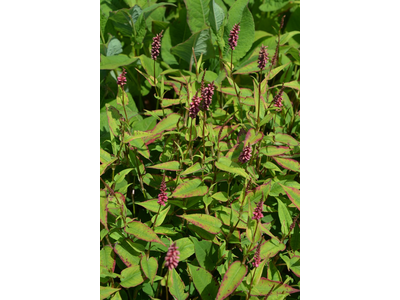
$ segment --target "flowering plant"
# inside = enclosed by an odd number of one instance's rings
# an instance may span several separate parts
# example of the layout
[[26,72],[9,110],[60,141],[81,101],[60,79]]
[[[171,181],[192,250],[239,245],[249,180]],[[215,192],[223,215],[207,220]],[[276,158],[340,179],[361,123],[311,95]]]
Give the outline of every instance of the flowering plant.
[[286,2],[284,6],[269,7],[261,2],[233,1],[178,0],[170,2],[113,2],[112,6],[101,4],[101,39],[100,182],[100,283],[101,299],[253,299],[300,299],[300,76],[298,2]]

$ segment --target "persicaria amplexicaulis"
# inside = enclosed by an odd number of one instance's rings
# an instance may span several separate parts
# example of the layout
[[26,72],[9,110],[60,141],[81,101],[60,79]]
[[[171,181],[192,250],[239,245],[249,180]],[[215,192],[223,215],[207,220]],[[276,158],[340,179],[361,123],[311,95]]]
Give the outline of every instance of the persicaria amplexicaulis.
[[209,106],[210,106],[212,101],[212,97],[214,93],[214,84],[213,82],[207,85],[209,86],[206,87],[203,86],[203,87],[201,91],[203,101],[202,104],[203,104],[202,106],[203,110],[209,110]]
[[248,162],[250,160],[251,156],[252,149],[251,146],[245,146],[242,151],[240,155],[239,156],[239,162],[244,163]]
[[178,250],[178,246],[177,248],[176,243],[172,243],[169,248],[167,254],[165,258],[165,266],[169,268],[170,271],[178,266],[180,252]]
[[252,219],[258,220],[262,218],[263,218],[262,210],[263,208],[263,201],[259,201],[255,209],[254,210]]
[[127,81],[126,76],[126,72],[124,68],[122,72],[117,79],[117,84],[121,86],[122,88],[126,83]]
[[190,105],[189,111],[189,115],[192,119],[196,117],[200,109],[199,104],[200,106],[201,98],[196,95],[192,98],[192,101]]
[[254,256],[254,259],[252,263],[253,267],[258,267],[261,262],[260,253],[261,243],[259,243],[257,247],[256,252]]
[[239,30],[240,32],[240,27],[239,25],[240,23],[236,24],[235,24],[230,32],[230,33],[229,37],[228,42],[230,49],[234,50],[237,45]]
[[282,97],[284,84],[283,83],[281,89],[278,93],[274,98],[273,100],[274,104],[274,106],[278,107],[282,107],[283,106],[282,101]]
[[266,51],[267,46],[262,45],[260,51],[259,50],[258,64],[258,68],[261,70],[263,70],[265,67],[268,61],[268,54],[267,49]]
[[156,37],[153,37],[153,42],[151,46],[152,46],[151,51],[151,56],[153,60],[157,60],[158,55],[159,57],[161,45],[161,41],[163,30],[158,34],[157,33]]
[[161,191],[159,195],[158,194],[158,199],[157,203],[163,206],[165,206],[168,199],[166,192],[166,185],[164,177],[163,179],[160,186],[160,191]]

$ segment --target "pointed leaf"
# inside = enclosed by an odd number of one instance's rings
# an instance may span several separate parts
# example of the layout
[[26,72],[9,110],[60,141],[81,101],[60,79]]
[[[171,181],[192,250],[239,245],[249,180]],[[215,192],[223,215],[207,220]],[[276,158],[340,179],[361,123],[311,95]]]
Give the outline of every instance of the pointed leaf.
[[262,244],[261,246],[260,253],[260,258],[263,259],[274,257],[278,252],[282,251],[286,248],[285,244],[279,242],[274,239],[270,239]]
[[135,130],[133,134],[132,135],[126,132],[124,134],[123,143],[127,143],[137,139],[147,138],[152,136],[152,134],[151,133]]
[[204,185],[202,185],[202,183],[201,179],[197,178],[194,179],[186,181],[179,185],[177,187],[172,194],[171,197],[176,198],[186,198],[205,195],[208,191],[208,187]]
[[100,199],[100,221],[105,227],[108,231],[107,220],[107,210],[108,198],[104,195],[101,194]]
[[157,124],[151,132],[153,134],[161,133],[161,132],[169,130],[173,130],[177,127],[177,123],[181,116],[179,114],[175,113],[172,113],[168,115],[162,120]]
[[188,263],[189,270],[195,286],[202,299],[215,299],[218,292],[219,287],[218,283],[208,271],[200,267],[194,266]]
[[252,145],[256,143],[262,139],[263,137],[263,133],[261,132],[256,133],[255,129],[251,128],[247,133],[245,138],[243,142],[246,146],[248,145]]
[[120,288],[116,288],[100,286],[100,300],[106,299],[108,297],[114,293],[120,290]]
[[241,168],[234,166],[238,164],[233,163],[230,159],[223,157],[221,157],[218,162],[215,162],[215,166],[219,169],[236,175],[239,175],[247,179],[250,179],[250,176]]
[[[165,218],[169,211],[171,206],[169,205],[164,209],[160,210],[159,214],[158,212],[158,218],[157,215],[154,215],[151,220],[152,220],[153,224],[156,220],[155,227],[156,227],[160,226],[163,222],[165,219]],[[154,219],[157,217],[157,220]]]
[[185,170],[181,173],[179,174],[182,176],[197,172],[202,170],[201,166],[199,162],[196,162],[196,163],[192,165],[192,166]]
[[119,55],[111,56],[105,56],[101,55],[100,64],[100,69],[103,70],[113,70],[122,66],[126,66],[131,64],[138,60],[138,57],[130,57],[124,54],[117,54]]
[[156,259],[157,258],[151,257],[147,260],[147,256],[143,256],[140,263],[142,270],[146,277],[150,280],[151,284],[153,284],[154,279],[156,275],[158,267],[158,263]]
[[186,300],[189,294],[184,292],[185,285],[184,284],[178,273],[177,273],[175,269],[171,269],[173,270],[169,270],[168,277],[168,283],[169,291],[174,298],[175,299],[180,300]]
[[192,241],[188,238],[186,237],[175,241],[176,245],[178,248],[180,253],[179,257],[179,261],[182,261],[194,254],[194,245]]
[[135,202],[135,204],[139,205],[145,208],[150,211],[157,213],[160,206],[161,205],[157,203],[158,199],[151,199],[151,200],[140,202]]
[[283,185],[279,183],[282,187],[286,193],[288,197],[295,206],[300,210],[300,190],[297,189],[293,187],[288,187]]
[[141,222],[137,221],[133,221],[129,223],[128,223],[126,227],[125,228],[125,232],[126,232],[133,235],[139,239],[141,239],[148,242],[154,242],[159,243],[165,246],[166,246],[159,238],[155,232],[149,227]]
[[217,35],[225,17],[224,10],[214,1],[216,0],[210,0],[209,5],[210,13],[208,19],[211,27],[216,35]]
[[210,10],[209,8],[209,4],[210,0],[185,0],[185,2],[187,10],[187,22],[192,33],[199,31],[207,27],[207,22]]
[[171,161],[167,162],[159,164],[153,166],[149,166],[146,168],[150,168],[164,170],[174,171],[178,171],[180,170],[179,167],[180,165],[178,161]]
[[196,258],[200,265],[202,267],[210,271],[214,270],[215,267],[218,261],[218,249],[219,249],[218,245],[214,244],[210,241],[203,240],[199,241],[195,237],[191,236],[190,235],[190,239],[193,241],[195,253]]
[[260,152],[265,155],[268,156],[275,156],[283,154],[290,151],[291,150],[289,147],[281,146],[267,146],[267,147],[260,149]]
[[296,172],[300,172],[300,163],[297,161],[293,159],[278,157],[273,157],[274,160],[282,167],[289,170]]
[[243,265],[242,265],[240,261],[236,261],[230,265],[226,273],[225,274],[223,279],[217,295],[216,300],[221,300],[226,298],[231,294],[233,293],[243,280],[247,273],[247,266]]
[[134,266],[126,268],[127,269],[122,270],[120,279],[121,279],[120,285],[126,288],[134,287],[139,285],[140,284],[144,281],[144,276],[143,278],[142,273],[139,265],[134,265]]
[[298,146],[299,144],[299,142],[291,136],[287,134],[277,134],[274,136],[274,140],[277,142],[283,143],[288,145],[291,146]]
[[140,252],[131,245],[135,244],[129,240],[125,240],[119,244],[117,243],[114,247],[114,251],[120,258],[123,263],[128,267],[130,267],[134,265],[138,265],[140,260]]
[[191,215],[186,215],[178,216],[185,219],[189,222],[213,234],[215,234],[219,233],[221,229],[222,223],[218,218],[205,214],[189,214]]
[[265,296],[269,293],[270,296],[278,296],[278,295],[286,293],[291,294],[297,292],[299,292],[299,290],[292,287],[286,284],[281,283],[283,282],[269,280],[265,278],[261,278],[259,282],[253,288],[251,292],[252,297],[253,296]]
[[293,222],[289,212],[286,206],[282,201],[277,198],[276,199],[278,202],[278,214],[280,221],[282,234],[286,236],[289,232],[289,228],[292,223]]
[[100,265],[107,269],[110,273],[114,272],[115,267],[115,263],[116,263],[114,258],[115,256],[113,249],[113,248],[107,245],[100,251]]

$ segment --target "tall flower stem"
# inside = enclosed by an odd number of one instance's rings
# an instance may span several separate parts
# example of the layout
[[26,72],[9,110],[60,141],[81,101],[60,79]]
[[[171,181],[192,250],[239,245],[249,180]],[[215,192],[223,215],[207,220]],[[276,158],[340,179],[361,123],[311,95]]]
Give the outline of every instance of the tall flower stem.
[[259,123],[260,125],[260,118],[261,102],[261,84],[262,74],[262,70],[260,70],[259,75],[258,93],[258,108],[257,125],[257,130],[258,132],[260,128]]
[[190,123],[190,128],[189,141],[187,149],[185,154],[184,159],[185,160],[189,151],[189,150],[191,143],[191,139],[193,120],[194,119],[190,118],[192,121]]
[[206,115],[206,110],[203,111],[203,117],[204,115],[203,120],[203,153],[202,170],[202,177],[204,180],[204,172],[205,156],[205,131]]
[[[161,208],[161,205],[159,205],[159,207],[154,223],[152,225],[152,229],[154,230],[157,219]],[[147,260],[149,257],[151,247],[151,243],[150,241],[148,250],[146,254]]]

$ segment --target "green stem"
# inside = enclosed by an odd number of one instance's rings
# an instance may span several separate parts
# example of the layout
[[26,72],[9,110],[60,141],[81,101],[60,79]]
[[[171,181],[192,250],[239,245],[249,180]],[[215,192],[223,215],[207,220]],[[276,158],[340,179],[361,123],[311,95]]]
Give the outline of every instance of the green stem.
[[205,156],[205,131],[206,115],[206,110],[204,110],[203,113],[204,116],[203,121],[203,153],[202,170],[202,177],[204,180],[204,172]]
[[190,130],[189,141],[187,149],[185,154],[184,159],[185,160],[189,151],[189,150],[191,143],[191,139],[193,120],[194,119],[190,118],[191,119],[190,124]]
[[260,126],[259,127],[260,121],[260,115],[261,105],[260,107],[261,103],[261,84],[262,74],[262,70],[261,68],[259,75],[258,93],[258,108],[257,125],[257,131],[259,130]]

